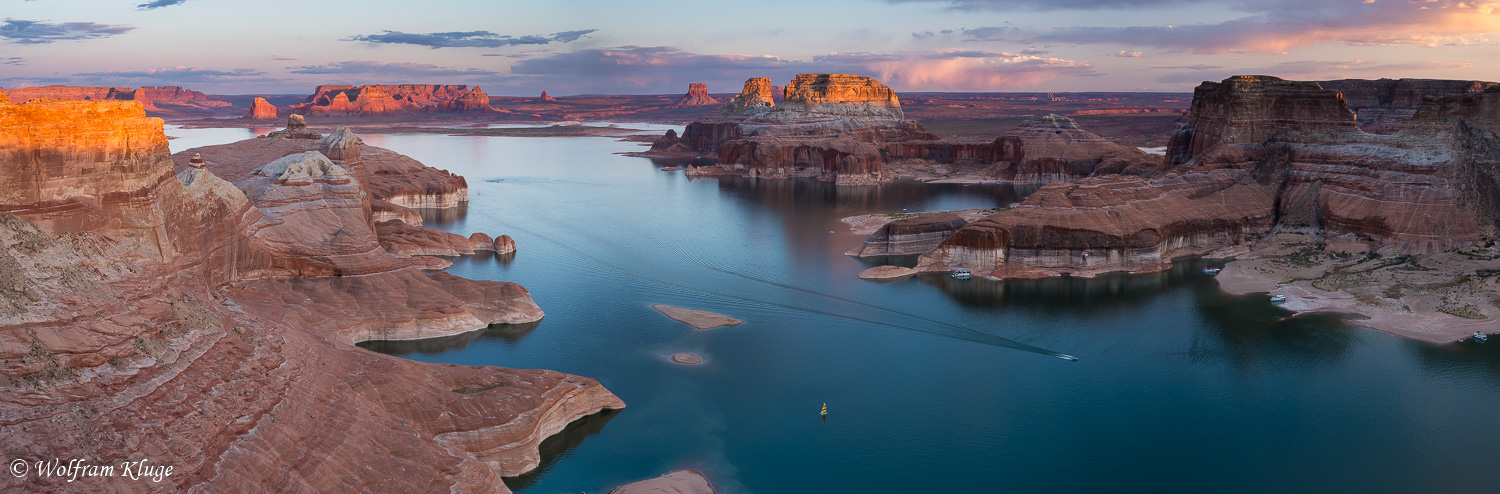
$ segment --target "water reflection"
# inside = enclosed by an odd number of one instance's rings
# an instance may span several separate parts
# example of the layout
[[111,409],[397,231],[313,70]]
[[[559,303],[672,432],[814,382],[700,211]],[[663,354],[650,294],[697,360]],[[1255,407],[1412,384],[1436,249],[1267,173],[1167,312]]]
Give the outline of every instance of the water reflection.
[[916,210],[939,210],[993,207],[1007,207],[1020,201],[1040,187],[1035,184],[931,184],[908,180],[900,180],[876,186],[852,187],[805,179],[778,180],[728,176],[702,180],[717,180],[719,188],[725,196],[752,203],[759,208],[781,211],[793,216],[809,216],[810,211],[839,213],[855,211],[863,212],[898,212],[905,208],[921,208]]
[[505,478],[505,485],[515,491],[525,491],[546,477],[548,473],[581,444],[591,437],[600,433],[608,422],[619,414],[620,410],[606,410],[578,419],[571,423],[561,432],[546,438],[539,446],[541,460],[538,467],[523,475]]
[[361,348],[381,353],[408,356],[413,354],[436,355],[451,350],[461,349],[479,340],[497,340],[511,346],[519,344],[521,340],[541,323],[541,321],[523,324],[496,324],[483,329],[446,337],[396,341],[375,340],[358,343]]
[[414,208],[421,217],[425,226],[436,227],[455,223],[463,220],[468,214],[469,203],[465,202],[461,202],[458,206],[451,208]]
[[1185,259],[1177,262],[1166,272],[1139,274],[1117,273],[1102,274],[1093,278],[1059,277],[1054,278],[994,281],[981,279],[958,280],[941,273],[922,273],[918,278],[925,283],[936,286],[962,305],[976,307],[1021,305],[1050,313],[1075,313],[1121,306],[1135,306],[1168,291],[1185,282],[1209,278],[1200,271],[1206,263],[1200,259]]

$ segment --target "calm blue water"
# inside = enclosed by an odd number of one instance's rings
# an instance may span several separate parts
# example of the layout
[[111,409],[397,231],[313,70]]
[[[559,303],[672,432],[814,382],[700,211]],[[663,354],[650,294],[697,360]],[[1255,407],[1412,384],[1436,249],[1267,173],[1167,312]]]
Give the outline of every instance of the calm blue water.
[[[1328,317],[1281,320],[1287,314],[1260,299],[1222,296],[1195,260],[1162,274],[1013,282],[959,281],[937,276],[880,284],[854,278],[867,265],[841,254],[859,241],[838,219],[864,213],[1005,206],[1031,188],[900,183],[876,188],[838,188],[814,182],[695,179],[659,171],[650,160],[613,155],[637,146],[604,138],[526,138],[366,135],[365,140],[466,176],[472,190],[467,210],[430,215],[431,225],[459,233],[510,234],[520,249],[513,258],[461,257],[449,271],[465,277],[519,282],[548,314],[534,326],[500,327],[440,340],[369,345],[374,349],[425,361],[551,369],[597,378],[629,405],[625,410],[586,418],[545,443],[542,468],[507,483],[519,493],[597,492],[680,468],[697,468],[728,492],[1495,492],[1487,467],[1500,457],[1500,432],[1489,422],[1500,408],[1500,350],[1479,345],[1432,346],[1348,326]],[[748,321],[741,326],[696,331],[649,308],[655,302],[719,312]],[[248,131],[172,129],[173,144],[241,139]],[[704,365],[683,367],[667,360],[676,351],[701,354]],[[1028,350],[1027,346],[1078,356],[1073,363]],[[830,411],[826,422],[816,414],[825,401]]]

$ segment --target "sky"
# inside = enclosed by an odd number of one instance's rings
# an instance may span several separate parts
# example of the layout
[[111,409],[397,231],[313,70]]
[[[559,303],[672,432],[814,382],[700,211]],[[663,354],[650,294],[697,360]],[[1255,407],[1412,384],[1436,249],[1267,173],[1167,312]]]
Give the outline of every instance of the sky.
[[733,2],[675,1],[289,0],[0,0],[0,88],[57,84],[121,86],[178,85],[212,94],[310,94],[317,84],[480,84],[490,95],[676,94],[694,82],[707,83],[711,93],[737,92],[747,77],[769,77],[778,85],[801,73],[848,73],[872,76],[899,91],[1189,91],[1199,83],[1244,73],[1307,80],[1390,77],[1500,80],[1500,0],[817,0]]

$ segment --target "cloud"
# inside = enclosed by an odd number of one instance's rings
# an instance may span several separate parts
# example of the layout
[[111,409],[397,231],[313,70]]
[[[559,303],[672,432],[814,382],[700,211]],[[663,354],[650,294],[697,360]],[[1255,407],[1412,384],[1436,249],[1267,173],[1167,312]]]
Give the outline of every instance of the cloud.
[[1139,51],[1123,51],[1123,50],[1113,55],[1113,56],[1117,57],[1126,58],[1138,58],[1143,56],[1143,53]]
[[959,30],[965,39],[979,41],[1002,40],[1007,38],[1007,34],[1012,34],[1019,30],[1014,27],[983,26],[971,29],[965,28]]
[[298,60],[297,58],[278,56],[271,56],[269,60],[280,61],[293,61]]
[[182,4],[188,0],[155,0],[150,2],[137,5],[137,10],[148,10]]
[[9,57],[7,58],[0,58],[0,65],[25,65],[25,59],[21,57]]
[[923,32],[915,32],[911,33],[911,36],[917,39],[926,39],[934,37],[935,33],[932,31],[925,31]]
[[264,77],[267,73],[254,69],[245,68],[241,69],[219,70],[200,67],[179,66],[177,67],[160,67],[137,71],[115,71],[79,73],[73,74],[73,78],[88,81],[121,81],[169,83],[173,85],[212,82],[263,82],[276,80]]
[[26,44],[43,44],[66,40],[78,40],[100,38],[122,34],[136,28],[130,26],[98,24],[91,22],[48,23],[37,21],[17,20],[6,18],[0,26],[0,37],[15,43]]
[[361,41],[371,43],[394,44],[411,44],[433,48],[470,47],[495,48],[504,46],[523,45],[541,45],[555,42],[564,43],[575,41],[598,30],[594,29],[557,32],[547,36],[537,35],[529,35],[517,37],[509,35],[501,35],[488,31],[444,32],[420,34],[386,30],[379,34],[356,36],[345,39],[351,41]]
[[1028,48],[1019,52],[1024,55],[1038,55],[1049,54],[1051,50],[1044,50],[1032,48]]
[[326,64],[289,67],[291,73],[300,74],[368,74],[399,78],[472,76],[494,76],[499,74],[493,71],[472,68],[460,69],[449,68],[428,64],[399,62],[387,63],[372,61],[353,60],[351,61],[334,61]]
[[1462,69],[1476,66],[1474,61],[1443,61],[1439,60],[1407,63],[1380,63],[1362,60],[1342,61],[1314,60],[1299,60],[1278,63],[1266,66],[1229,69],[1219,66],[1153,67],[1160,69],[1189,69],[1184,72],[1176,72],[1159,77],[1156,81],[1164,83],[1195,83],[1205,81],[1218,81],[1234,75],[1249,75],[1262,74],[1297,80],[1328,80],[1346,78],[1358,78],[1399,76],[1403,73],[1415,75],[1425,71]]
[[880,80],[888,85],[906,90],[991,91],[1034,87],[1049,80],[1065,77],[1091,77],[1101,75],[1087,62],[1002,52],[987,52],[964,50],[947,50],[930,52],[906,52],[890,54],[835,54],[813,57],[812,62],[819,66],[848,67]]
[[1327,43],[1342,43],[1356,45],[1412,45],[1425,47],[1458,46],[1489,42],[1489,33],[1500,32],[1497,4],[1444,0],[1433,0],[1360,3],[1354,1],[1311,3],[1301,0],[1265,0],[1257,2],[1229,2],[1234,9],[1251,14],[1219,23],[1109,27],[1087,26],[1057,28],[1018,38],[1031,41],[1087,44],[1106,43],[1144,46],[1166,50],[1211,54],[1234,52],[1284,53],[1291,49]]
[[1098,75],[1087,62],[1048,58],[997,51],[955,50],[884,53],[833,53],[815,56],[807,60],[788,60],[769,55],[715,55],[694,53],[667,46],[625,46],[614,48],[582,50],[520,61],[510,68],[514,74],[548,80],[556,87],[574,92],[628,92],[642,89],[659,90],[688,82],[706,82],[718,87],[738,87],[748,77],[771,77],[781,83],[797,73],[851,73],[871,76],[901,90],[994,90],[1031,86],[1057,77]]

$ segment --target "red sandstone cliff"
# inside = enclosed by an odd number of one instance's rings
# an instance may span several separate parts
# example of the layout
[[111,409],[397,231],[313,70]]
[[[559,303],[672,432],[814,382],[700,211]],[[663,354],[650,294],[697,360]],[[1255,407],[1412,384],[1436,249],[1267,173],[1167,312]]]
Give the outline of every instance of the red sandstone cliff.
[[261,97],[256,97],[253,101],[244,118],[252,120],[274,120],[279,117],[279,113],[276,107]]
[[[18,459],[89,458],[105,463],[145,457],[174,471],[152,490],[247,491],[269,486],[318,492],[403,491],[506,492],[502,479],[537,467],[539,442],[578,417],[624,405],[594,380],[547,371],[424,364],[353,348],[350,343],[372,339],[403,339],[450,335],[499,323],[535,322],[542,314],[521,286],[422,273],[371,247],[370,218],[362,213],[358,176],[321,151],[274,163],[225,163],[225,169],[247,170],[238,187],[214,173],[214,163],[188,163],[175,174],[160,120],[146,117],[139,102],[54,101],[0,106],[0,283],[0,373],[7,377],[0,395],[0,453]],[[33,477],[0,479],[5,491],[135,491],[147,484],[121,477],[77,479]],[[360,276],[305,277],[341,271],[367,273]]]

